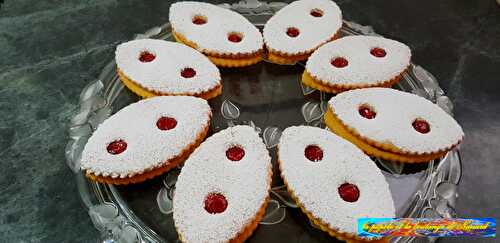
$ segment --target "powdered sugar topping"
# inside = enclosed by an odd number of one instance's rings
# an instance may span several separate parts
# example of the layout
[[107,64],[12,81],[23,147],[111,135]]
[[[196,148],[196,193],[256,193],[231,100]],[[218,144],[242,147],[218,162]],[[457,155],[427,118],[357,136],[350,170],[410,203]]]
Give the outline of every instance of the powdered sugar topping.
[[[354,90],[342,93],[334,97],[329,101],[329,105],[337,116],[344,124],[353,129],[362,136],[380,143],[389,143],[404,151],[412,153],[429,153],[441,151],[451,147],[461,141],[464,135],[461,127],[452,117],[435,104],[428,100],[416,95],[388,88],[369,88],[365,89]],[[423,134],[416,131],[411,124],[417,119],[421,119],[426,121],[430,126],[430,132]],[[377,113],[374,119],[367,119],[359,115],[358,108],[364,104],[368,105]]]
[[[180,34],[190,41],[196,43],[198,51],[205,52],[223,54],[251,54],[260,51],[263,47],[263,42],[261,34],[258,29],[243,16],[233,11],[207,3],[185,1],[187,2],[178,2],[171,5],[170,10],[169,20],[175,32]],[[240,33],[243,37],[241,41],[236,43],[228,40],[228,33]],[[194,16],[201,16],[206,19],[206,23],[199,25],[193,23]]]
[[[306,210],[337,231],[355,234],[357,233],[357,219],[361,217],[395,217],[394,203],[387,183],[384,177],[373,161],[354,145],[326,130],[314,127],[304,126],[294,126],[285,129],[280,140],[279,151],[280,168],[283,177],[286,181]],[[359,190],[359,199],[354,202],[346,202],[339,196],[338,187],[346,182],[356,185]],[[312,162],[304,156],[304,149],[310,145],[316,145],[323,149],[323,159],[318,162]]]
[[[300,0],[291,3],[280,10],[271,18],[267,22],[263,31],[264,40],[267,47],[272,50],[288,54],[298,54],[313,51],[314,49],[327,42],[339,31],[342,25],[342,14],[340,9],[333,1],[327,0]],[[300,32],[298,36],[294,37],[287,36],[287,29],[291,27],[297,28]],[[311,15],[311,11],[316,11],[322,15],[317,17]]]
[[[208,91],[220,85],[220,74],[218,69],[207,57],[195,50],[182,44],[162,40],[146,39],[140,39],[127,42],[119,45],[116,50],[116,60],[117,66],[123,73],[127,77],[146,89],[152,91],[169,94],[195,94]],[[156,56],[152,62],[142,62],[139,60],[140,54],[146,51]],[[181,71],[186,68],[193,68],[196,72],[196,76],[189,78],[185,78],[181,76]]]
[[[314,52],[308,60],[306,66],[306,70],[313,76],[326,84],[335,85],[350,85],[355,84],[372,85],[393,79],[402,73],[410,65],[411,52],[408,46],[397,41],[375,36],[347,36],[324,45]],[[348,65],[341,68],[334,67],[331,63],[336,57],[342,57],[348,61]],[[382,48],[387,54],[383,57],[376,57],[370,53],[373,48]]]
[[[125,178],[162,166],[168,160],[177,156],[189,145],[195,141],[209,124],[211,115],[211,110],[207,102],[200,98],[185,96],[160,96],[139,101],[124,108],[103,122],[89,139],[83,151],[81,161],[81,168],[97,175]],[[175,118],[178,124],[171,130],[161,131],[156,124],[158,119],[165,116]],[[125,151],[119,154],[110,154],[107,150],[107,144],[117,140],[123,140],[128,144]]]
[[[173,202],[173,216],[176,227],[179,233],[183,237],[185,242],[228,242],[238,234],[256,215],[267,197],[271,182],[268,178],[268,174],[271,167],[271,159],[265,146],[258,134],[250,126],[234,126],[226,129],[211,136],[194,152],[186,162],[176,184],[176,192]],[[204,198],[211,193],[220,193],[226,198],[228,205],[224,212],[217,214],[210,214],[204,208]],[[226,150],[233,146],[239,146],[245,150],[245,156],[239,161],[231,161],[226,156]]]

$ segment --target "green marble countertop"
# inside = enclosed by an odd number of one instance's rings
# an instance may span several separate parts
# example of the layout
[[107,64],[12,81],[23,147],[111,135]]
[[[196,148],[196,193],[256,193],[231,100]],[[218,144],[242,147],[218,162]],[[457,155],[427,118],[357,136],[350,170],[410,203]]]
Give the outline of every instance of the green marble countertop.
[[[96,79],[104,65],[111,59],[116,45],[130,39],[134,34],[168,21],[168,7],[172,1],[158,0],[143,1],[137,0],[47,0],[43,1],[25,0],[6,0],[0,7],[0,152],[2,176],[0,176],[0,234],[3,242],[96,242],[97,235],[81,203],[75,187],[74,176],[65,164],[64,149],[67,139],[67,123],[76,110],[80,91],[90,81]],[[459,191],[458,214],[465,217],[498,217],[500,210],[500,149],[500,114],[500,8],[494,0],[429,0],[413,1],[389,0],[385,1],[339,0],[345,18],[366,25],[371,24],[379,34],[406,42],[413,49],[413,61],[423,66],[437,77],[443,88],[454,102],[456,118],[463,125],[466,135],[462,148],[464,173]],[[446,242],[468,242],[468,239],[442,239]]]

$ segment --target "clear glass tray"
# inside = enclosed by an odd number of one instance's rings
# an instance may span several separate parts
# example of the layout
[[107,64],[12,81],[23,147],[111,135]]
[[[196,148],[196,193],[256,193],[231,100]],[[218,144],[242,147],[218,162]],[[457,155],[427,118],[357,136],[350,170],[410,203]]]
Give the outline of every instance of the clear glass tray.
[[[123,86],[116,74],[116,64],[112,60],[103,70],[99,78],[86,86],[80,96],[80,111],[71,119],[66,155],[68,165],[74,171],[80,195],[95,227],[99,230],[103,242],[178,242],[171,214],[171,199],[174,194],[176,177],[179,172],[179,168],[156,178],[137,185],[119,186],[106,185],[87,180],[79,168],[80,156],[86,142],[94,130],[109,116],[139,98]],[[209,101],[213,110],[212,133],[237,124],[248,124],[260,132],[275,162],[276,154],[275,147],[284,128],[293,125],[305,124],[325,128],[322,118],[328,100],[331,96],[301,85],[300,76],[304,68],[304,63],[284,66],[264,62],[250,67],[234,69],[221,69],[223,89],[222,95]],[[443,158],[421,165],[407,165],[374,159],[385,175],[396,205],[398,217],[454,217],[457,187],[461,176],[461,162],[458,149],[454,149]],[[289,197],[274,166],[272,198],[261,225],[247,241],[251,242],[325,242],[335,240],[311,224]],[[396,88],[420,95],[434,102],[451,114],[454,107],[433,76],[420,66],[412,64]],[[286,4],[277,2],[265,3],[249,0],[234,4],[222,4],[221,6],[240,12],[259,28],[279,9]],[[153,38],[173,40],[169,23],[153,28],[134,38]],[[371,27],[345,21],[342,30],[342,35],[377,35]],[[433,242],[434,238],[393,238],[391,242]]]

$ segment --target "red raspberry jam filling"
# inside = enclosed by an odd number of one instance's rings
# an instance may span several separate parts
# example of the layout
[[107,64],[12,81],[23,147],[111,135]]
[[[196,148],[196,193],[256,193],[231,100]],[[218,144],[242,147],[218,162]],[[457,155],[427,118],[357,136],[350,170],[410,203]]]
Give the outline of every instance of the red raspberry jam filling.
[[176,119],[169,117],[162,117],[157,120],[156,124],[158,128],[158,129],[163,130],[170,130],[176,127],[177,123]]
[[199,15],[197,15],[193,17],[192,22],[193,24],[198,25],[202,25],[207,23],[207,21],[206,17]]
[[232,42],[237,43],[242,41],[242,36],[241,34],[232,32],[233,33],[229,33],[228,38],[229,41]]
[[351,202],[356,202],[358,199],[360,194],[359,190],[356,185],[348,183],[344,183],[338,188],[338,192],[340,196],[344,201]]
[[195,76],[196,75],[196,71],[192,68],[187,67],[189,68],[184,68],[181,72],[181,76],[185,78],[191,78]]
[[347,66],[348,65],[348,61],[344,58],[340,57],[338,57],[336,58],[331,61],[331,65],[332,65],[338,68],[342,68]]
[[370,53],[374,56],[377,57],[382,58],[380,57],[385,57],[386,55],[386,51],[384,49],[376,47],[376,48],[371,49]]
[[415,130],[423,134],[430,132],[430,125],[424,120],[420,119],[416,119],[412,124]]
[[117,140],[108,144],[107,149],[108,153],[112,154],[114,155],[119,154],[125,151],[127,147],[127,143],[123,140]]
[[362,105],[358,110],[360,115],[368,119],[372,119],[375,118],[376,114],[376,113],[371,107],[366,105]]
[[142,51],[139,57],[139,60],[144,63],[153,61],[156,57],[154,54],[147,51],[143,51],[143,53]]
[[226,156],[229,160],[234,161],[239,161],[244,157],[245,153],[244,149],[241,149],[243,148],[236,146],[234,146],[230,148],[226,151]]
[[298,36],[300,33],[299,29],[298,29],[294,27],[290,27],[286,30],[288,31],[286,32],[289,37],[293,37],[293,38]]
[[312,9],[310,13],[311,16],[316,17],[322,17],[323,15],[323,11],[319,9]]
[[204,204],[204,208],[208,213],[212,214],[216,214],[221,213],[225,211],[228,205],[228,203],[226,199],[222,194],[218,193],[210,193],[212,194],[208,194],[205,198]]
[[323,150],[319,147],[315,145],[310,145],[305,148],[304,154],[306,158],[313,162],[317,162],[322,160],[323,156]]

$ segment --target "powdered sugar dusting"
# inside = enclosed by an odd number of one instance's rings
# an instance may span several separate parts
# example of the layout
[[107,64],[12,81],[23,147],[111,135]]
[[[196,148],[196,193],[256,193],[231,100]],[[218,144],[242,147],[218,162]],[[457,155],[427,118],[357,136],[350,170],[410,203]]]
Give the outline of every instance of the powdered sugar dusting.
[[[127,77],[146,89],[160,93],[177,94],[194,94],[208,91],[220,85],[220,74],[218,69],[207,57],[195,50],[182,44],[162,40],[144,39],[140,39],[127,42],[119,45],[116,50],[116,60],[117,66]],[[155,59],[150,62],[141,62],[139,59],[140,54],[145,51],[155,54]],[[185,78],[181,76],[181,71],[187,67],[192,68],[196,71],[196,75],[191,78]]]
[[[248,126],[234,126],[217,133],[206,140],[186,161],[176,184],[176,192],[173,202],[174,209],[173,214],[174,221],[179,234],[183,237],[185,242],[227,242],[234,237],[254,218],[266,199],[271,182],[268,178],[268,172],[271,168],[271,160],[265,145],[254,129]],[[209,214],[204,208],[204,200],[207,195],[215,192],[223,194],[228,202],[228,207],[224,212],[217,214]],[[226,150],[234,145],[241,146],[245,151],[245,156],[239,161],[232,161],[226,158]]]
[[[187,2],[178,2],[171,5],[170,10],[169,20],[175,32],[180,34],[190,41],[196,43],[198,51],[224,54],[250,54],[259,51],[263,48],[263,42],[261,34],[258,29],[243,16],[233,11],[207,3],[185,1]],[[228,40],[228,34],[232,32],[240,33],[244,36],[240,42],[235,43]],[[192,23],[192,18],[198,15],[203,16],[208,20],[205,24],[197,25]]]
[[[132,176],[163,165],[166,161],[179,155],[185,148],[196,140],[210,122],[211,110],[207,102],[200,98],[185,96],[160,96],[139,101],[124,108],[103,122],[89,139],[82,153],[81,168],[92,172],[97,175],[120,177]],[[164,115],[178,120],[175,129],[164,131],[158,129],[156,125],[157,120]],[[106,149],[108,144],[120,138],[127,143],[127,149],[121,154],[111,155]]]
[[[404,71],[410,65],[411,51],[408,46],[397,41],[375,36],[347,36],[324,45],[314,52],[308,60],[306,66],[306,70],[313,76],[326,84],[334,85],[367,84],[375,84],[390,80],[394,78]],[[348,66],[341,68],[336,68],[330,63],[336,57],[344,57],[348,62]],[[375,57],[370,53],[371,49],[377,47],[386,50],[386,57]]]
[[[269,19],[264,28],[263,34],[265,43],[269,49],[283,53],[290,54],[297,54],[310,51],[327,42],[338,32],[342,25],[342,14],[340,9],[333,1],[327,0],[300,0],[291,3],[280,10],[271,18]],[[296,27],[301,33],[296,37],[291,37],[286,34],[288,27]],[[310,14],[312,9],[318,9],[324,14],[320,17],[315,17]]]
[[[361,217],[395,217],[394,203],[387,183],[384,177],[373,161],[354,145],[326,130],[314,127],[304,126],[293,126],[285,129],[281,138],[278,152],[282,176],[286,181],[304,207],[315,217],[330,225],[334,229],[343,232],[357,234],[357,219]],[[357,202],[346,202],[339,196],[338,187],[346,182],[356,185],[360,192]],[[323,159],[318,162],[312,162],[304,156],[304,150],[309,145],[316,145],[323,149]]]
[[[431,153],[446,149],[460,142],[464,135],[461,127],[452,117],[435,104],[428,100],[416,95],[388,88],[370,88],[364,89],[354,90],[342,93],[334,97],[329,101],[329,105],[333,108],[334,112],[341,121],[348,126],[353,129],[362,136],[380,143],[390,143],[404,151],[412,153]],[[377,116],[373,119],[367,119],[359,115],[358,109],[361,104],[367,104],[375,110]],[[430,126],[430,132],[425,134],[419,133],[413,128],[412,124],[417,118],[422,119],[428,122]]]

